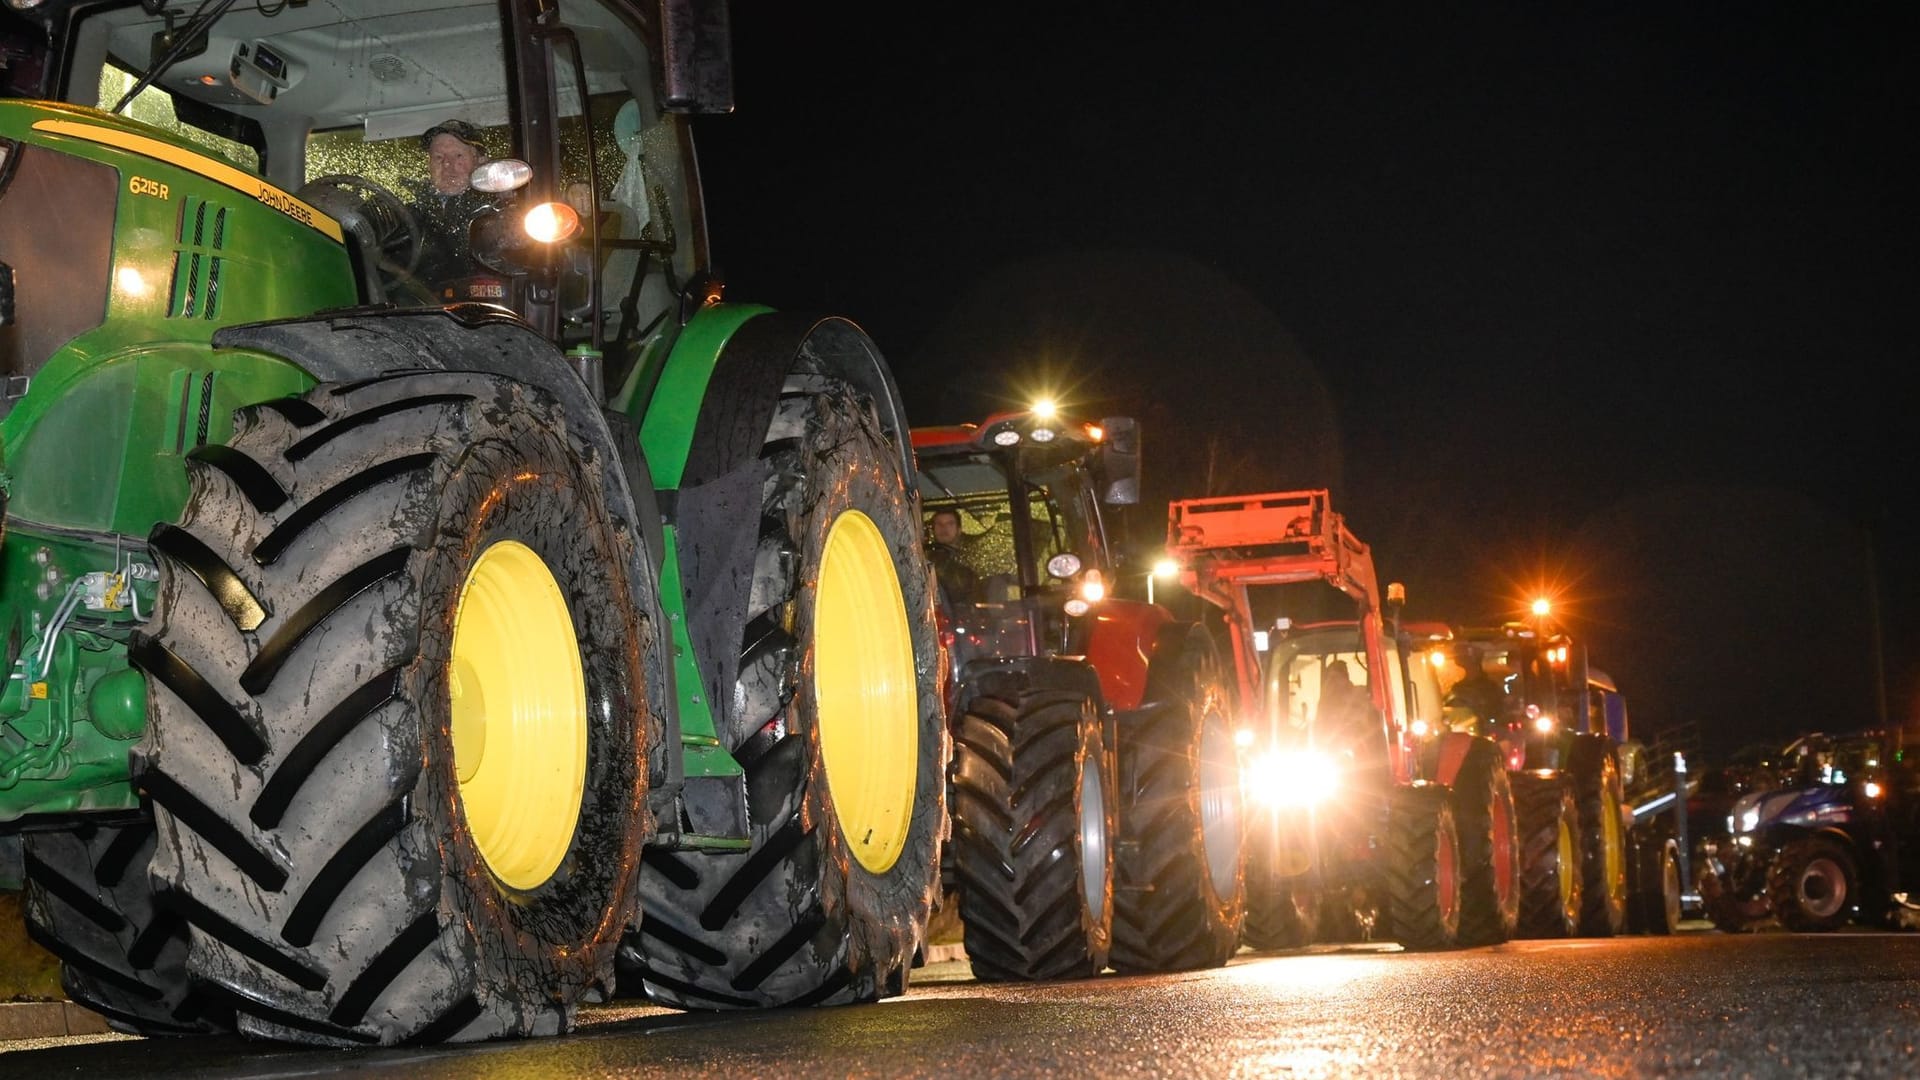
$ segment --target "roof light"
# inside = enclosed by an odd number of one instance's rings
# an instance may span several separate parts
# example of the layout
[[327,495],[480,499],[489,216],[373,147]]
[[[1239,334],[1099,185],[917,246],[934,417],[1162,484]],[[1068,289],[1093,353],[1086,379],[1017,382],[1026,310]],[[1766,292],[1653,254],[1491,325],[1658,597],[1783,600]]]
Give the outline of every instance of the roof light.
[[1021,434],[1015,430],[1007,429],[995,433],[992,440],[994,444],[1003,447],[1010,447],[1018,444],[1021,440]]
[[1531,606],[1531,610],[1532,614],[1539,617],[1543,617],[1551,613],[1551,603],[1549,599],[1544,597],[1533,599]]
[[1031,410],[1035,416],[1041,419],[1052,419],[1057,413],[1057,405],[1051,398],[1042,398],[1035,402]]

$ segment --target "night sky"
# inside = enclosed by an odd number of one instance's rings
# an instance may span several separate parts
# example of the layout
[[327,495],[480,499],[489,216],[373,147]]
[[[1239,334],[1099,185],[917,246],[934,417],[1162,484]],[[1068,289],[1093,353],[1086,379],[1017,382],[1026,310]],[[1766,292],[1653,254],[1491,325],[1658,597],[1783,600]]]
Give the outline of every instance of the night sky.
[[698,124],[716,256],[733,298],[853,317],[889,355],[916,425],[968,421],[1047,389],[1087,416],[1131,414],[1142,422],[1148,499],[1126,521],[1136,551],[1159,546],[1167,498],[1325,486],[1388,578],[1408,584],[1408,618],[1483,623],[1512,617],[1541,584],[1558,590],[1567,622],[1624,689],[1641,737],[1695,724],[1711,757],[1808,730],[1865,727],[1886,713],[1920,724],[1920,488],[1914,483],[1915,235],[1913,7],[1864,5],[1420,6],[757,4],[735,4],[737,113]]

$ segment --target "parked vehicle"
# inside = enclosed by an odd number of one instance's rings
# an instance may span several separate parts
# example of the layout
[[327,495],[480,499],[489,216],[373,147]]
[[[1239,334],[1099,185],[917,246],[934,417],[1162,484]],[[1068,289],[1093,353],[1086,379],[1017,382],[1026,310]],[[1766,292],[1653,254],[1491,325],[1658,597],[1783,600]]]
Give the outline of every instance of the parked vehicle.
[[1726,842],[1710,857],[1709,914],[1718,927],[1731,931],[1745,930],[1771,916],[1785,929],[1802,932],[1832,931],[1853,922],[1879,926],[1904,925],[1920,907],[1911,898],[1920,885],[1920,789],[1899,730],[1871,729],[1840,734],[1810,733],[1789,744],[1777,758],[1777,785],[1743,795],[1730,807]]

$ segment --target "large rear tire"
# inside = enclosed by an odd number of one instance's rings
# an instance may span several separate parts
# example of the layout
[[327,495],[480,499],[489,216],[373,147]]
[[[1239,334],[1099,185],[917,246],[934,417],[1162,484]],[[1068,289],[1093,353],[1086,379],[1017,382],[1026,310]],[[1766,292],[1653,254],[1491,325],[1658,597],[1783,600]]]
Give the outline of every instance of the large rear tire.
[[1858,897],[1858,873],[1853,856],[1844,844],[1828,836],[1814,835],[1792,839],[1782,846],[1767,870],[1767,896],[1772,912],[1783,928],[1795,932],[1831,932],[1848,924]]
[[1503,757],[1492,740],[1477,737],[1471,744],[1449,790],[1459,836],[1462,872],[1459,944],[1469,946],[1500,944],[1510,940],[1517,931],[1520,905],[1520,850],[1513,795]]
[[945,825],[945,741],[932,577],[921,551],[918,514],[899,460],[868,403],[838,380],[811,373],[789,376],[753,467],[759,477],[759,541],[750,594],[738,631],[741,655],[722,736],[745,772],[752,845],[745,853],[648,851],[640,869],[644,917],[622,950],[622,985],[671,1007],[708,1010],[865,1002],[904,991],[938,884],[938,842]]
[[1389,800],[1384,872],[1387,897],[1389,936],[1409,950],[1447,950],[1458,945],[1461,915],[1461,850],[1453,808],[1446,788],[1422,784],[1393,790]]
[[1628,899],[1628,832],[1624,818],[1620,775],[1611,741],[1601,736],[1578,736],[1570,752],[1568,770],[1579,805],[1581,827],[1582,907],[1579,933],[1587,937],[1611,937],[1625,931]]
[[604,498],[603,468],[547,394],[501,377],[457,372],[412,372],[316,389],[299,398],[241,411],[232,444],[196,452],[189,503],[179,526],[158,526],[150,541],[163,569],[150,635],[136,635],[129,654],[149,676],[149,730],[133,756],[135,781],[153,800],[158,833],[153,881],[191,926],[190,972],[237,1009],[240,1030],[255,1037],[336,1044],[456,1041],[553,1033],[569,1026],[574,1006],[609,983],[619,928],[635,918],[631,871],[643,840],[646,693],[657,670],[646,607],[655,595],[636,532]]
[[115,1030],[140,1035],[188,1035],[230,1031],[233,1017],[194,989],[187,976],[187,928],[176,916],[157,905],[146,870],[154,848],[154,827],[149,820],[119,825],[83,824],[70,830],[25,833],[23,837],[27,926],[30,936],[61,961],[62,986],[70,999],[102,1015]]
[[1113,907],[1114,778],[1098,715],[1084,693],[1060,690],[1026,690],[1019,676],[994,674],[982,680],[957,727],[952,775],[953,854],[959,879],[965,949],[976,978],[988,981],[1084,978],[1103,971],[1111,948]]
[[1122,972],[1153,972],[1218,967],[1237,950],[1245,915],[1244,832],[1240,766],[1228,719],[1228,700],[1215,647],[1203,628],[1175,629],[1161,643],[1151,669],[1144,707],[1120,718],[1119,769],[1127,800],[1121,811],[1122,841],[1116,852],[1116,892],[1112,967]]
[[1582,881],[1579,856],[1581,831],[1578,806],[1571,788],[1560,773],[1521,772],[1508,775],[1515,796],[1516,818],[1521,833],[1521,899],[1518,935],[1523,938],[1563,938],[1577,935],[1582,907]]

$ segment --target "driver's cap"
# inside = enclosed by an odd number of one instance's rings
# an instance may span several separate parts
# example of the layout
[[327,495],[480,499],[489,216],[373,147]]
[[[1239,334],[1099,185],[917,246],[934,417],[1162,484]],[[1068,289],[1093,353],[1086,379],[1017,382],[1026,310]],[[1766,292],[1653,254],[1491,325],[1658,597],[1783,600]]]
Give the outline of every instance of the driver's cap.
[[427,129],[421,136],[420,143],[423,150],[430,150],[432,141],[437,135],[442,133],[453,134],[457,138],[479,150],[483,149],[480,132],[478,128],[468,122],[457,119],[448,119]]

